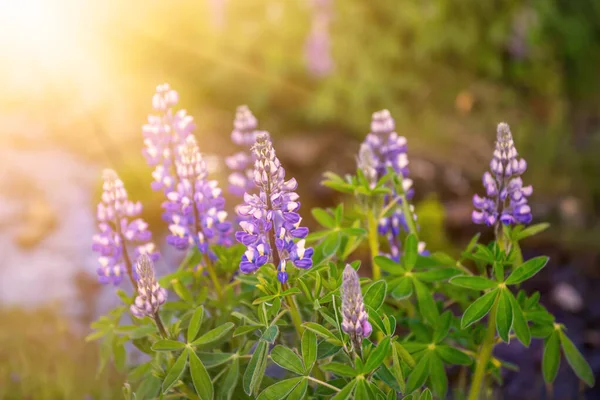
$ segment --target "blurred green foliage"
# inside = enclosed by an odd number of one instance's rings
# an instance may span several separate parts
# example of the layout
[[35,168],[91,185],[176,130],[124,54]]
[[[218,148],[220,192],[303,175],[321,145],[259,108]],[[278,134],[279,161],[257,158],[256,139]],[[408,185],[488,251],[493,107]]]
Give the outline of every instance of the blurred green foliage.
[[82,336],[74,332],[72,321],[60,315],[58,310],[49,307],[36,310],[28,310],[20,308],[0,308],[0,318],[2,325],[0,332],[0,399],[11,400],[31,399],[42,400],[77,399],[111,400],[121,398],[121,388],[124,377],[120,377],[111,367],[100,374],[96,374],[99,361],[98,349],[95,343],[85,343]]

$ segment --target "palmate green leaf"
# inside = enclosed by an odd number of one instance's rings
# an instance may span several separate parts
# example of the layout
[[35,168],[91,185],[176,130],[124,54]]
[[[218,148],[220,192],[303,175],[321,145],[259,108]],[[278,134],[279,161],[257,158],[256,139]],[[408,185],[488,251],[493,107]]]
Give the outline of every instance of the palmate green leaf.
[[305,374],[309,374],[312,369],[315,362],[317,358],[317,341],[315,333],[309,330],[305,330],[302,337],[301,346],[303,360],[305,368]]
[[285,399],[288,394],[305,378],[299,377],[297,378],[287,379],[276,383],[270,386],[263,390],[257,398],[257,400],[276,400]]
[[358,375],[357,371],[354,370],[350,365],[337,362],[332,362],[325,365],[321,365],[322,370],[331,372],[336,375],[344,377],[354,377]]
[[472,360],[468,355],[457,349],[446,345],[436,345],[435,350],[436,352],[446,363],[456,365],[472,365]]
[[324,227],[329,228],[334,228],[336,225],[334,217],[327,211],[321,208],[312,208],[311,212],[313,216],[318,223]]
[[365,304],[377,310],[383,305],[386,295],[387,289],[387,283],[383,280],[379,280],[371,285],[367,290],[363,298]]
[[195,340],[198,333],[203,320],[204,310],[203,306],[199,306],[194,312],[190,321],[187,333],[187,342],[190,343]]
[[202,352],[197,352],[196,354],[200,359],[205,367],[208,369],[225,364],[230,360],[236,355],[233,353],[224,353]]
[[239,357],[234,358],[224,379],[219,386],[221,390],[218,392],[217,399],[222,400],[231,400],[239,379]]
[[548,262],[549,258],[545,256],[539,256],[531,259],[520,265],[519,267],[515,268],[506,280],[506,285],[513,285],[518,284],[532,277],[540,271]]
[[560,356],[559,335],[557,331],[555,330],[550,337],[546,340],[544,348],[542,367],[543,375],[545,382],[551,383],[555,380],[560,364]]
[[286,347],[281,345],[277,345],[272,349],[271,353],[271,357],[274,362],[281,367],[295,373],[300,375],[304,374],[304,366],[302,361],[299,356],[290,349]]
[[392,275],[400,275],[405,273],[405,269],[401,264],[394,261],[387,257],[383,256],[375,256],[374,259],[375,264],[379,266],[381,270],[385,271]]
[[325,341],[321,341],[318,345],[317,354],[317,360],[321,360],[328,357],[336,354],[342,349],[342,345],[333,344],[324,340]]
[[515,234],[514,236],[514,240],[519,241],[526,238],[537,234],[542,232],[546,230],[550,227],[550,223],[540,223],[538,224],[532,225]]
[[356,380],[352,380],[344,387],[343,387],[341,391],[331,398],[331,400],[345,400],[350,399],[352,393],[357,383],[357,381]]
[[173,351],[180,350],[186,347],[184,343],[172,340],[168,340],[164,339],[163,340],[159,340],[152,346],[152,350],[157,351]]
[[262,339],[270,343],[274,343],[279,333],[279,329],[277,325],[273,325],[266,329],[262,336]]
[[517,300],[512,293],[507,289],[506,292],[511,304],[513,316],[513,329],[516,335],[519,340],[524,346],[529,347],[531,340],[531,332],[522,310]]
[[425,389],[421,394],[419,398],[419,400],[433,400],[432,394],[431,393],[429,389]]
[[307,378],[303,378],[300,382],[289,394],[286,400],[300,400],[304,399],[308,388],[308,380]]
[[499,336],[504,342],[509,343],[509,336],[513,321],[513,313],[510,299],[507,293],[508,289],[505,288],[500,290],[497,307],[496,317],[496,321],[497,331]]
[[401,392],[404,393],[406,390],[406,384],[404,374],[402,369],[401,364],[399,353],[397,349],[397,343],[392,343],[392,372],[397,382]]
[[418,255],[418,240],[416,236],[412,233],[407,236],[405,240],[404,255],[403,254],[404,267],[409,271],[413,269],[416,263]]
[[465,311],[461,320],[461,328],[464,329],[483,318],[490,310],[494,303],[497,297],[498,293],[498,288],[485,294],[472,303]]
[[321,247],[324,258],[328,258],[336,254],[337,251],[340,246],[341,242],[341,234],[338,232],[333,232],[327,236],[320,246]]
[[440,268],[436,268],[430,269],[426,271],[415,272],[414,275],[420,280],[426,282],[437,282],[447,280],[455,276],[462,274],[462,271],[455,268],[447,267],[442,267]]
[[593,387],[595,384],[594,374],[591,368],[577,348],[562,330],[558,330],[563,351],[568,363],[577,376],[586,383],[589,387]]
[[388,386],[395,389],[397,391],[403,391],[399,385],[395,376],[386,366],[384,362],[378,369],[377,369],[374,376],[384,382]]
[[448,335],[451,324],[452,323],[453,315],[451,311],[445,311],[441,316],[439,325],[435,327],[433,338],[433,343],[439,343]]
[[415,367],[410,374],[408,378],[407,385],[407,393],[411,393],[422,386],[425,382],[429,374],[429,358],[431,353],[428,352],[418,361]]
[[163,394],[167,393],[179,379],[183,373],[185,369],[188,357],[188,351],[183,351],[169,370],[167,374],[162,383],[162,388]]
[[243,326],[239,326],[234,330],[233,337],[235,337],[245,335],[251,332],[253,332],[259,329],[259,327],[254,325],[241,325]]
[[212,400],[214,392],[213,385],[210,377],[205,367],[202,362],[198,357],[193,351],[189,351],[189,356],[190,372],[192,379],[193,385],[197,394],[201,400]]
[[311,331],[312,331],[318,335],[323,337],[327,339],[333,343],[341,345],[341,343],[337,337],[333,333],[323,326],[319,324],[311,322],[305,322],[302,326]]
[[228,322],[214,329],[209,331],[191,343],[192,345],[197,346],[202,346],[216,342],[222,339],[234,328],[234,323]]
[[431,293],[427,287],[417,279],[412,279],[415,290],[417,298],[419,309],[424,318],[430,323],[434,326],[438,323],[439,317],[439,312],[436,304]]
[[453,278],[449,282],[454,285],[465,288],[476,290],[484,290],[493,288],[498,286],[498,283],[489,279],[479,276],[458,276]]
[[411,296],[413,292],[413,286],[412,279],[408,277],[402,277],[399,281],[395,288],[391,292],[392,297],[398,300],[402,300]]
[[354,400],[372,400],[372,397],[369,391],[366,383],[364,379],[359,379],[357,382],[354,394]]
[[390,337],[384,338],[370,354],[365,364],[364,368],[363,373],[369,373],[377,368],[389,354],[390,348]]
[[448,380],[444,366],[442,361],[434,350],[429,357],[429,379],[431,383],[431,386],[434,392],[438,397],[443,399],[446,398],[446,394],[448,387]]
[[256,347],[254,352],[246,368],[243,378],[243,387],[246,394],[252,396],[258,389],[263,378],[267,363],[268,350],[268,346],[267,342],[261,340]]

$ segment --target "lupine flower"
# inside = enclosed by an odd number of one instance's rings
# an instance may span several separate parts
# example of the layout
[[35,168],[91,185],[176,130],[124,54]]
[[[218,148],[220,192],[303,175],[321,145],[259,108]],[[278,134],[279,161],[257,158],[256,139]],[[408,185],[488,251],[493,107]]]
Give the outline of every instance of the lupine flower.
[[151,232],[147,230],[148,225],[142,218],[137,218],[143,209],[141,203],[129,201],[124,185],[114,170],[105,170],[103,174],[104,183],[102,196],[97,208],[97,217],[100,233],[93,236],[92,250],[100,255],[98,259],[100,266],[97,271],[101,283],[112,283],[117,286],[127,272],[135,285],[134,274],[128,246],[135,250],[132,257],[136,258],[142,255],[148,255],[154,260],[158,259],[158,254],[155,250],[155,246],[151,241]]
[[177,155],[177,149],[191,133],[195,127],[192,116],[187,115],[185,110],[174,111],[173,107],[178,103],[178,94],[166,83],[158,86],[157,90],[152,99],[152,103],[155,114],[148,115],[148,123],[144,125],[142,129],[144,137],[144,148],[143,153],[149,165],[156,167],[152,175],[154,179],[151,185],[153,190],[164,190],[166,194],[176,186],[177,180],[175,169],[175,159]]
[[226,166],[233,171],[229,177],[229,189],[232,194],[242,197],[245,192],[250,190],[254,187],[253,178],[253,156],[250,151],[251,146],[255,143],[256,139],[257,125],[257,120],[247,106],[244,105],[237,108],[234,123],[234,128],[231,134],[232,141],[243,150],[225,159]]
[[531,210],[527,200],[533,191],[532,185],[524,186],[520,176],[524,173],[527,167],[526,161],[518,156],[508,124],[500,123],[497,129],[497,139],[493,157],[490,163],[491,172],[485,172],[483,176],[483,185],[486,191],[486,196],[474,195],[473,202],[475,209],[472,214],[472,221],[477,224],[496,225],[499,221],[506,225],[517,224],[527,224],[531,222],[532,218]]
[[362,339],[369,336],[372,331],[372,327],[368,320],[368,315],[365,309],[359,281],[359,277],[355,269],[351,265],[346,265],[343,273],[342,292],[342,312],[343,316],[342,325],[342,330],[348,334],[356,347],[359,347]]
[[310,31],[306,39],[304,51],[308,70],[313,76],[321,77],[329,75],[334,68],[334,62],[331,52],[331,40],[329,30],[329,26],[331,18],[331,0],[313,0],[311,26]]
[[167,291],[159,285],[155,278],[153,261],[148,255],[143,255],[138,258],[136,266],[136,271],[138,278],[138,294],[130,308],[131,313],[138,318],[142,318],[148,316],[153,318],[158,311],[160,306],[166,301],[167,295]]
[[[394,172],[402,175],[403,190],[407,199],[411,199],[414,193],[412,187],[413,181],[407,177],[409,173],[407,151],[407,141],[405,137],[398,135],[395,131],[395,122],[388,110],[383,110],[373,113],[370,132],[366,137],[360,148],[358,160],[358,166],[363,172],[372,186],[388,172],[388,168],[392,168]],[[405,216],[401,207],[401,200],[397,200],[397,206],[389,217],[384,217],[379,221],[378,230],[381,235],[387,238],[390,252],[389,257],[395,261],[399,261],[401,244],[400,234],[401,230],[409,231]],[[393,200],[399,194],[394,192],[384,200],[386,204]],[[428,254],[422,241],[419,245],[421,254]],[[411,205],[411,213],[414,220],[417,218]]]
[[227,221],[228,214],[224,209],[225,201],[216,181],[207,181],[207,170],[206,165],[201,155],[194,136],[190,134],[178,150],[178,156],[175,163],[178,182],[175,189],[167,193],[167,201],[163,202],[163,207],[166,211],[164,217],[170,222],[169,229],[170,233],[167,237],[167,242],[176,248],[182,250],[186,250],[191,246],[196,245],[200,252],[214,259],[214,255],[209,248],[209,244],[230,245],[231,223]]
[[280,282],[285,283],[288,279],[288,274],[286,270],[287,262],[291,261],[297,268],[307,269],[312,266],[313,248],[305,248],[305,239],[308,233],[308,229],[300,226],[301,218],[297,212],[300,208],[299,197],[295,191],[297,187],[296,179],[285,180],[285,171],[276,155],[269,135],[265,132],[261,132],[256,135],[256,144],[251,148],[255,158],[253,178],[258,193],[250,194],[244,193],[244,204],[240,205],[237,210],[240,216],[247,218],[240,222],[241,231],[236,232],[236,240],[248,247],[240,262],[240,270],[244,273],[252,273],[256,271],[263,265],[270,261],[276,265]]

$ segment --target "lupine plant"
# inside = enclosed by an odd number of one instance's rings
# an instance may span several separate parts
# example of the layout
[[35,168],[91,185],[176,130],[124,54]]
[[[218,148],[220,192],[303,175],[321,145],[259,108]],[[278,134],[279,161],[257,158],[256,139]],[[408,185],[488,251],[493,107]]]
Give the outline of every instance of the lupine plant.
[[311,214],[323,228],[311,233],[302,224],[297,180],[287,175],[276,153],[276,140],[266,132],[258,131],[256,120],[246,106],[238,109],[232,137],[243,152],[227,160],[233,174],[229,184],[235,195],[243,194],[243,204],[228,207],[216,181],[208,180],[209,172],[193,133],[192,119],[183,111],[173,111],[178,95],[166,85],[160,85],[152,102],[155,112],[144,127],[145,154],[153,171],[155,195],[164,196],[164,219],[168,225],[166,242],[182,252],[183,261],[161,277],[156,277],[155,264],[161,262],[150,240],[148,226],[138,217],[142,206],[129,200],[123,184],[113,170],[104,173],[104,191],[98,210],[99,234],[93,238],[93,249],[99,253],[99,282],[121,285],[123,276],[129,276],[132,289],[117,289],[122,304],[94,322],[89,340],[101,340],[102,366],[110,359],[129,375],[123,389],[125,399],[185,398],[194,399],[375,399],[490,398],[502,383],[502,370],[513,366],[494,355],[495,345],[518,341],[527,348],[535,338],[545,341],[542,374],[550,393],[563,355],[579,380],[592,387],[595,376],[561,324],[540,304],[540,293],[528,294],[519,287],[548,264],[548,257],[539,256],[524,261],[520,242],[548,228],[548,224],[531,224],[533,217],[527,199],[534,191],[522,183],[527,164],[517,153],[508,124],[500,123],[489,172],[483,173],[484,196],[474,195],[473,222],[489,228],[495,239],[486,245],[477,234],[457,257],[423,248],[412,198],[415,188],[408,176],[407,138],[397,134],[391,114],[386,110],[374,113],[370,131],[357,153],[357,170],[343,177],[326,172],[323,185],[348,195],[347,202],[332,209],[314,208]]

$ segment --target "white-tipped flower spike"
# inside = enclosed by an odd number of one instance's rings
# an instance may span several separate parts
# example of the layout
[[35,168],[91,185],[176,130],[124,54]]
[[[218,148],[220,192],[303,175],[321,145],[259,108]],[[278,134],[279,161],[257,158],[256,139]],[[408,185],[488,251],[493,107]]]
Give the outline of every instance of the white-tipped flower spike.
[[351,266],[347,265],[344,270],[343,274],[342,293],[342,312],[343,316],[342,327],[343,331],[349,335],[356,348],[359,348],[363,338],[368,337],[372,331],[372,327],[368,320],[368,316],[365,307],[359,281],[359,277],[355,269]]
[[162,304],[166,301],[167,295],[166,290],[159,285],[155,278],[154,271],[154,264],[151,258],[144,254],[139,257],[137,262],[136,269],[138,280],[138,295],[130,308],[131,313],[135,316],[139,318],[146,316],[154,318]]

